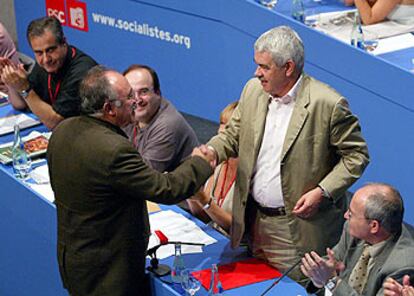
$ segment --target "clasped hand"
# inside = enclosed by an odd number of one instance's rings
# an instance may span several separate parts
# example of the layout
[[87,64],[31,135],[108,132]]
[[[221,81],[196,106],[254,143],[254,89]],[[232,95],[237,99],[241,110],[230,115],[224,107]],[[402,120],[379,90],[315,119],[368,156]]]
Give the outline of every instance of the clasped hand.
[[207,161],[213,169],[215,169],[217,162],[217,156],[215,151],[211,149],[209,149],[206,145],[202,145],[193,149],[192,156],[197,156],[201,157]]

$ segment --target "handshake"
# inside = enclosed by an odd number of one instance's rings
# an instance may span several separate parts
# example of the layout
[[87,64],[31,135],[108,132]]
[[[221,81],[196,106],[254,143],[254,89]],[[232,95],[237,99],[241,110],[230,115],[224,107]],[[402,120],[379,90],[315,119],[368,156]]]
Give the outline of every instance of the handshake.
[[206,146],[208,145],[201,145],[198,147],[194,148],[192,153],[191,156],[198,156],[202,158],[208,162],[212,168],[214,170],[217,164],[217,152],[211,147]]

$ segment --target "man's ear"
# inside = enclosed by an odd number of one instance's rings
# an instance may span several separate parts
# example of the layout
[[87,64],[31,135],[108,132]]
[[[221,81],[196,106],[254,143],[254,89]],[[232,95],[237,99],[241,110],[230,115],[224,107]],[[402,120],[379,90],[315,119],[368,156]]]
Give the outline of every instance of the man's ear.
[[369,223],[371,227],[371,233],[374,234],[378,233],[380,229],[380,225],[379,221],[375,220],[371,220]]
[[104,113],[108,114],[108,115],[112,116],[116,115],[115,107],[114,109],[110,102],[105,102],[103,106]]
[[285,69],[286,76],[290,77],[290,76],[294,75],[296,67],[295,62],[291,60],[288,60],[286,64],[285,63],[286,71]]

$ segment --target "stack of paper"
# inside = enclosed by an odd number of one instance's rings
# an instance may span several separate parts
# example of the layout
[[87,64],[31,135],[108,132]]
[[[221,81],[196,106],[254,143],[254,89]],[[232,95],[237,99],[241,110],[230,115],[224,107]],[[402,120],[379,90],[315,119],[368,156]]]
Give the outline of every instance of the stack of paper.
[[[321,31],[329,35],[346,43],[350,43],[350,37],[354,21],[356,10],[351,10],[335,12],[321,13],[308,17],[317,22],[314,26],[317,30]],[[362,28],[364,34],[371,35],[375,35],[377,39],[382,39],[399,35],[405,34],[410,32],[414,32],[414,24],[403,24],[392,21],[385,21],[371,25],[363,25]],[[387,51],[394,51],[402,48],[394,41],[392,42],[396,48],[387,49]],[[403,48],[406,48],[405,44]],[[408,34],[404,36],[410,35]]]
[[13,132],[14,128],[14,125],[18,124],[20,128],[21,129],[22,129],[34,126],[40,124],[40,121],[29,116],[25,114],[20,114],[16,115],[11,115],[6,117],[0,118],[0,135],[2,135]]
[[[177,241],[186,242],[201,243],[209,245],[218,241],[208,235],[203,231],[192,221],[191,221],[182,215],[170,210],[155,213],[150,215],[151,235],[148,248],[149,249],[159,244],[159,240],[154,233],[157,230],[161,230],[163,234],[167,237],[169,241]],[[157,258],[162,259],[174,255],[175,251],[174,245],[163,245],[157,251]],[[202,247],[196,246],[182,245],[182,254],[191,253],[202,253]]]

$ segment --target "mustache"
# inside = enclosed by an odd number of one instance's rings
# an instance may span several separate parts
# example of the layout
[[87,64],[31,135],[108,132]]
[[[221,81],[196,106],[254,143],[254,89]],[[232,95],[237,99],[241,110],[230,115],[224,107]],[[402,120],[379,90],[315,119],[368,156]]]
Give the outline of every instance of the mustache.
[[131,110],[134,111],[137,109],[138,105],[135,101],[131,106]]

